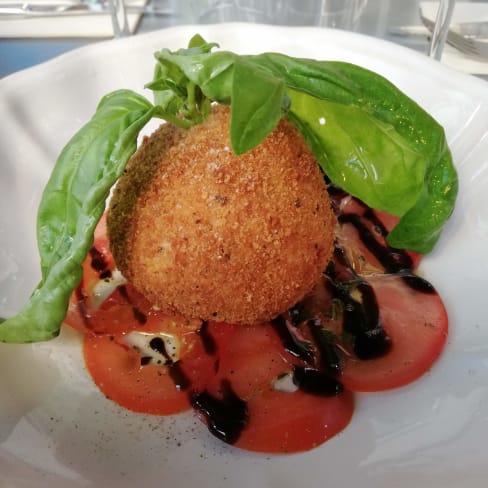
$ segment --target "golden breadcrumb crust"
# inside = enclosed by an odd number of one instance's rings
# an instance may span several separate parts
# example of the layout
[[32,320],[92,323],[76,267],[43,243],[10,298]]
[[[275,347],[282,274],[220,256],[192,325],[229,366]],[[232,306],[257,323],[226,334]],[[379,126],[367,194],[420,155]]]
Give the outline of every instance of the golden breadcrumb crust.
[[289,122],[282,120],[276,130],[259,146],[241,156],[236,156],[229,147],[229,107],[218,106],[204,123],[186,131],[164,123],[151,137],[146,138],[128,165],[114,192],[108,215],[108,228],[112,251],[119,269],[133,286],[164,311],[195,318],[245,324],[266,321],[291,307],[314,287],[332,254],[334,219],[322,174],[308,147],[294,127]]

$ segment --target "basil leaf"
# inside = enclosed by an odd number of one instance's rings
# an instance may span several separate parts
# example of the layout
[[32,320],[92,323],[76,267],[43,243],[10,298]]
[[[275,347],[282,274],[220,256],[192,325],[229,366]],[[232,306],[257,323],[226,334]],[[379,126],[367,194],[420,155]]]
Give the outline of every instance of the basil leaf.
[[457,178],[447,145],[439,149],[439,159],[430,159],[416,150],[393,128],[354,106],[345,106],[324,100],[318,100],[306,94],[289,90],[291,105],[289,117],[301,132],[312,149],[319,163],[331,180],[372,207],[400,216],[400,221],[388,236],[388,243],[393,247],[409,249],[421,253],[430,252],[439,238],[442,228],[453,211],[457,192]]
[[120,90],[105,96],[101,101],[93,118],[70,140],[61,153],[43,193],[38,214],[38,244],[41,261],[41,280],[26,304],[18,314],[0,324],[0,342],[29,342],[47,340],[56,336],[65,317],[71,294],[83,275],[81,265],[93,241],[93,232],[105,208],[105,204],[110,188],[120,175],[136,147],[137,137],[141,129],[153,115],[154,107],[145,98],[127,90]]
[[[159,106],[158,111],[158,116],[186,128],[202,122],[210,114],[210,101],[219,101],[223,103],[229,103],[231,90],[232,74],[232,63],[234,55],[229,56],[229,53],[208,53],[216,45],[212,43],[205,43],[201,38],[195,40],[199,46],[179,50],[175,53],[165,49],[155,54],[157,62],[152,82],[148,83],[146,87],[154,90],[155,103]],[[220,93],[219,98],[215,98],[217,93]]]
[[[230,137],[235,154],[241,154],[258,145],[268,134],[274,130],[281,117],[281,109],[284,93],[284,84],[282,80],[270,75],[266,72],[241,59],[237,59],[234,64],[231,100],[231,114]],[[252,90],[244,88],[252,85]]]
[[218,47],[218,44],[213,42],[207,42],[200,34],[196,34],[190,39],[187,50],[182,50],[183,53],[194,54],[195,52],[206,53],[210,52],[214,47]]
[[440,153],[440,158],[433,163],[426,173],[424,185],[413,207],[402,217],[400,221],[387,237],[388,243],[393,247],[413,250],[424,254],[430,252],[438,241],[444,225],[451,215],[454,207],[458,189],[457,174],[452,162],[451,155],[446,143]]
[[[315,118],[296,102],[289,116],[306,138],[332,181],[370,205],[403,217],[387,238],[390,245],[423,253],[431,251],[438,239],[445,223],[453,212],[458,188],[457,176],[442,126],[418,105],[382,76],[358,66],[346,63],[293,58],[275,53],[247,57],[254,63],[283,79],[290,92],[301,92],[305,104],[315,112]],[[342,148],[329,137],[322,139],[323,131],[317,131],[317,119],[334,123],[336,136],[341,139]],[[365,176],[368,188],[361,188],[361,174]],[[322,104],[324,111],[319,115],[316,104]],[[381,176],[375,177],[380,168]],[[328,104],[319,100],[334,102]],[[371,137],[366,137],[371,129]]]
[[230,103],[232,89],[234,61],[240,57],[233,53],[225,51],[211,52],[206,52],[194,54],[192,50],[180,50],[174,53],[167,49],[163,49],[155,54],[158,63],[168,63],[177,67],[183,72],[188,80],[198,86],[206,97],[213,101],[224,103]]
[[[423,188],[426,163],[425,158],[413,148],[408,143],[392,126],[377,119],[365,111],[352,105],[344,105],[326,100],[319,100],[305,93],[291,90],[287,92],[291,101],[289,117],[298,127],[308,141],[319,163],[329,178],[336,184],[374,208],[387,211],[395,215],[402,215],[412,207]],[[313,132],[314,137],[310,139],[309,132]]]

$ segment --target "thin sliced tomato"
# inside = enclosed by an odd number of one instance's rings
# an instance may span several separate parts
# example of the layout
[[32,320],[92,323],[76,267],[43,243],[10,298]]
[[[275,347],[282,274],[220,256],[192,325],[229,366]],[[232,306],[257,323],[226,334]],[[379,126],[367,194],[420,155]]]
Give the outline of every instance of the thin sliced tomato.
[[343,430],[350,422],[354,409],[353,396],[351,392],[346,391],[337,396],[327,397],[316,396],[299,391],[289,393],[267,390],[258,397],[253,398],[248,404],[249,412],[249,422],[235,445],[243,449],[259,452],[276,453],[286,453],[306,451],[322,444]]
[[83,270],[83,285],[88,295],[92,293],[93,288],[100,279],[110,277],[115,268],[115,262],[110,250],[109,242],[107,232],[106,214],[103,214],[94,231],[94,242],[88,253],[86,258],[82,264]]
[[[107,333],[122,332],[141,325],[137,323],[139,309],[143,314],[150,308],[149,304],[129,286],[118,289],[117,287],[123,280],[117,273],[115,263],[109,248],[109,243],[107,235],[106,218],[104,213],[96,228],[94,235],[94,242],[82,264],[83,271],[82,280],[71,296],[66,317],[64,323],[82,332]],[[92,319],[100,311],[97,322]]]
[[[338,215],[339,225],[336,230],[336,238],[339,245],[345,250],[349,263],[355,272],[362,275],[369,275],[386,272],[395,272],[401,269],[416,269],[421,259],[421,255],[412,251],[396,250],[389,247],[386,241],[386,235],[398,222],[399,218],[381,211],[371,209],[355,198],[347,195],[336,202],[336,210]],[[393,261],[392,266],[388,269],[387,261]],[[399,269],[392,268],[399,265]]]
[[[278,335],[270,324],[248,327],[241,326],[234,328],[234,332],[221,354],[218,371],[207,387],[207,392],[217,399],[225,400],[226,393],[223,388],[224,383],[231,391],[234,398],[226,412],[226,405],[218,415],[225,425],[235,429],[231,418],[235,414],[238,431],[233,433],[232,444],[237,447],[252,451],[274,453],[297,452],[311,449],[331,438],[346,427],[351,418],[353,410],[353,400],[350,392],[330,397],[313,395],[300,390],[292,391],[280,391],[277,379],[292,372],[293,367],[299,364],[298,360],[285,351]],[[214,429],[221,438],[228,433],[217,425]],[[213,419],[202,415],[203,421],[212,426]],[[243,405],[247,410],[246,422],[242,413]]]
[[152,313],[152,305],[128,284],[119,286],[108,296],[98,308],[92,308],[93,299],[88,296],[79,288],[72,296],[69,304],[68,313],[65,320],[66,324],[80,331],[101,335],[106,334],[118,334],[137,329],[146,322],[148,315]]
[[439,295],[434,290],[430,293],[418,291],[407,285],[400,276],[384,275],[367,278],[374,290],[379,305],[381,322],[391,340],[391,348],[387,355],[379,358],[361,361],[351,356],[345,360],[341,380],[346,388],[355,391],[377,391],[390,389],[405,385],[417,379],[429,370],[440,354],[446,341],[448,330],[448,319],[446,309]]
[[[165,333],[175,337],[180,347],[179,360],[167,365],[144,364],[143,357],[127,344],[127,334],[109,335],[84,334],[84,354],[86,366],[95,383],[106,396],[118,404],[130,410],[137,412],[160,415],[174,414],[191,408],[190,397],[193,392],[203,390],[214,373],[216,360],[215,351],[210,351],[195,322],[190,323],[185,319],[166,316],[160,313],[150,314],[145,324],[137,329],[138,332],[159,334]],[[220,328],[220,335],[225,334],[225,326]]]
[[90,249],[86,258],[82,264],[83,270],[82,280],[72,295],[69,304],[67,315],[64,323],[82,332],[88,332],[96,334],[114,334],[126,332],[136,329],[145,323],[146,317],[152,310],[151,304],[129,284],[120,284],[125,282],[116,269],[114,259],[110,251],[106,225],[105,213],[95,229],[93,245]]
[[214,379],[217,385],[224,378],[229,380],[233,390],[241,399],[247,401],[259,394],[264,390],[270,389],[272,380],[285,373],[290,372],[294,361],[293,357],[285,351],[278,335],[270,324],[267,323],[253,326],[234,326],[234,331],[227,343],[226,348],[218,347],[221,352],[220,356],[218,376]]

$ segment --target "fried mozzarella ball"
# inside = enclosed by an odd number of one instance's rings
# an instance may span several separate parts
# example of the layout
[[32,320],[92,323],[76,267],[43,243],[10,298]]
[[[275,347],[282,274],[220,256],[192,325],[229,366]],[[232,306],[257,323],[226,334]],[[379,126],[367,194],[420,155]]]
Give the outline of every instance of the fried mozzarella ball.
[[203,124],[185,130],[163,123],[156,132],[145,139],[128,164],[125,172],[116,185],[109,209],[107,222],[111,249],[118,267],[129,282],[162,311],[187,317],[241,324],[251,324],[270,320],[300,301],[318,281],[332,254],[335,221],[322,173],[309,148],[297,130],[287,121],[281,120],[277,128],[258,146],[239,157],[232,152],[229,137],[230,109],[226,106],[217,106]]

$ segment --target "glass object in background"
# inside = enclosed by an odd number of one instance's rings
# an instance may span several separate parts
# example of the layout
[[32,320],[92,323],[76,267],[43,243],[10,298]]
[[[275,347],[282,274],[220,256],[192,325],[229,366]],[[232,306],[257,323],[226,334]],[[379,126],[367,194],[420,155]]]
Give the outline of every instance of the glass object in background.
[[429,56],[437,60],[441,59],[443,49],[445,44],[455,5],[455,0],[440,0],[430,44],[429,51]]
[[368,0],[319,0],[285,1],[276,3],[281,3],[284,16],[279,23],[289,25],[313,25],[350,30],[356,30],[360,16]]
[[198,1],[192,2],[195,8],[194,11],[197,15],[197,22],[202,23],[244,22],[263,23],[271,24],[276,15],[280,2],[269,0],[210,0],[206,1]]
[[124,0],[108,0],[108,4],[110,9],[112,23],[114,36],[115,38],[122,37],[130,35],[130,30]]
[[193,4],[192,9],[196,14],[195,23],[248,22],[296,26],[301,25],[330,27],[355,30],[360,16],[368,0],[214,0],[198,1],[189,2]]

